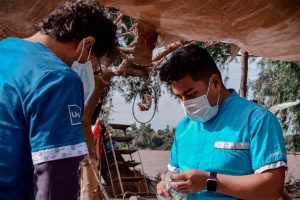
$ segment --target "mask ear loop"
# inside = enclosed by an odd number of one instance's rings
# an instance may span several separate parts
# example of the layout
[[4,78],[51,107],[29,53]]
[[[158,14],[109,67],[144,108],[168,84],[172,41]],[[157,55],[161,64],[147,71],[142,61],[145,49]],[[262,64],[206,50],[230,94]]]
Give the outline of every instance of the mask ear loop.
[[219,92],[218,98],[217,105],[219,105],[220,94]]
[[208,88],[206,96],[208,96],[209,91],[210,87],[211,78],[210,77],[209,82]]
[[78,63],[81,58],[83,53],[85,41],[83,37],[83,46],[79,57],[77,61]]
[[[209,82],[208,88],[206,96],[208,96],[209,91],[210,87],[211,78],[210,77]],[[218,106],[219,104],[220,94],[219,92],[217,103]]]
[[92,44],[90,49],[89,52],[88,56],[87,61],[89,61],[90,55],[92,50],[93,44]]

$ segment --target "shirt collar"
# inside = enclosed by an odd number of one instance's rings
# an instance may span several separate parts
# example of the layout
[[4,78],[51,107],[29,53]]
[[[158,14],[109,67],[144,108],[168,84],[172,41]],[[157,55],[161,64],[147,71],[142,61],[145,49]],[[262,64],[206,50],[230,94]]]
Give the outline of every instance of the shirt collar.
[[230,101],[237,97],[239,97],[239,96],[235,90],[233,89],[228,89],[231,94],[227,97],[226,98],[222,103],[220,106],[220,109],[228,104],[229,104]]

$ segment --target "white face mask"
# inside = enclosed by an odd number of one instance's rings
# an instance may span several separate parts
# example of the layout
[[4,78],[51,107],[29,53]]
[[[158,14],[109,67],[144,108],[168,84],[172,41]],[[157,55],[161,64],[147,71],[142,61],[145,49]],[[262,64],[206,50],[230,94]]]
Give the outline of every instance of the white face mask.
[[206,122],[212,118],[217,114],[219,106],[219,101],[220,95],[219,93],[218,98],[217,105],[212,107],[209,102],[207,97],[210,87],[210,80],[209,83],[208,90],[206,95],[203,95],[193,99],[182,102],[182,105],[184,109],[186,115],[192,120],[200,122]]
[[83,63],[79,63],[79,61],[82,55],[84,47],[84,38],[83,41],[83,46],[79,59],[76,61],[74,61],[71,67],[78,75],[81,79],[83,83],[84,93],[84,98],[85,104],[92,94],[94,90],[95,86],[95,83],[93,69],[91,61],[89,59],[92,48],[92,46],[89,52],[89,54],[87,60],[87,62]]

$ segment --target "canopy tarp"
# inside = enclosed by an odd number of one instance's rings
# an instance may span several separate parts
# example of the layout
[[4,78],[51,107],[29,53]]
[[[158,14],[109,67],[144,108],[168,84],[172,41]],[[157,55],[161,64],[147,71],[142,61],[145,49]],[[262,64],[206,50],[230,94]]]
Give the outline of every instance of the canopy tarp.
[[[100,2],[106,6],[118,8],[122,12],[144,23],[151,24],[159,34],[162,41],[166,44],[178,39],[182,39],[204,41],[213,41],[224,42],[234,44],[254,55],[275,59],[286,60],[300,60],[300,0],[246,0],[149,0],[101,0]],[[62,0],[43,1],[45,0],[20,0],[16,1],[8,0],[0,0],[0,39],[9,35],[18,36],[25,36],[33,33],[33,24],[37,22]]]

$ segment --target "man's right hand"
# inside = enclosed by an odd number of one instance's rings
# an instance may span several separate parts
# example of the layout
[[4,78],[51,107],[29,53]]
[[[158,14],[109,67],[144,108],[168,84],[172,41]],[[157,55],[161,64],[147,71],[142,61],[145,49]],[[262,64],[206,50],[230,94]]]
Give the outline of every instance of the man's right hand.
[[172,199],[172,198],[171,194],[167,191],[166,187],[165,178],[165,173],[164,173],[162,174],[161,175],[161,180],[157,185],[157,194],[158,194],[167,198],[168,199]]

